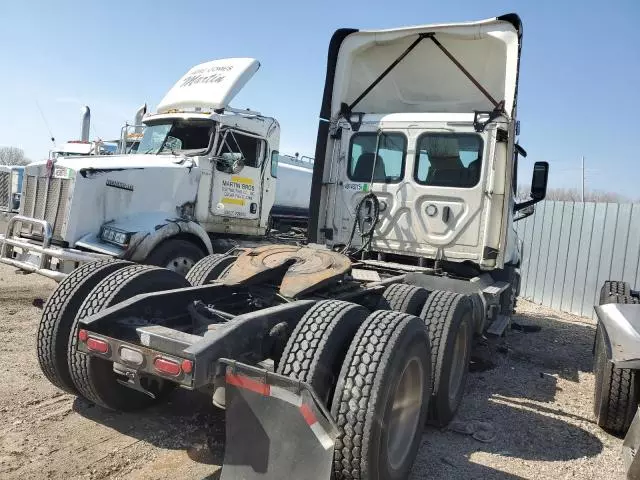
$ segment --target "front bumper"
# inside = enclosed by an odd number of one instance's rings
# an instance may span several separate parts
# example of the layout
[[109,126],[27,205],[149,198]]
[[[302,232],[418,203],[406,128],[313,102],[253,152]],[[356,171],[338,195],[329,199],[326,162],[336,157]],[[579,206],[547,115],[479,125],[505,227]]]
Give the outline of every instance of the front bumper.
[[[17,268],[24,271],[37,273],[60,282],[74,269],[80,264],[94,261],[110,257],[105,255],[68,248],[64,248],[51,245],[52,227],[47,221],[17,215],[9,219],[4,237],[0,235],[0,262]],[[16,223],[31,224],[42,228],[43,239],[41,243],[19,237],[14,235],[14,230]]]

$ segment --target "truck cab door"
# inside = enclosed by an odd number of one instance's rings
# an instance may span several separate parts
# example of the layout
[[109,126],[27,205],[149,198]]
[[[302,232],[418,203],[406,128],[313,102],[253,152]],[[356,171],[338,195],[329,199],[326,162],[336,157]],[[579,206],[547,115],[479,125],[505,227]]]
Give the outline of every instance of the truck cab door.
[[263,185],[263,171],[266,164],[265,159],[267,144],[263,138],[229,128],[223,128],[220,132],[220,141],[213,159],[213,176],[210,207],[210,212],[215,215],[252,220],[260,220]]

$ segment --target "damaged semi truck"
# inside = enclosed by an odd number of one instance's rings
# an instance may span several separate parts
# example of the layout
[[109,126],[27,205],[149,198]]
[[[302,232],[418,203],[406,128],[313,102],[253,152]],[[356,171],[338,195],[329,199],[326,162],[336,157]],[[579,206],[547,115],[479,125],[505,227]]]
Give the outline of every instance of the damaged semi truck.
[[548,165],[535,164],[530,201],[514,202],[518,158],[516,105],[522,26],[515,13],[476,22],[421,26],[379,31],[337,30],[331,39],[314,166],[308,246],[272,245],[203,258],[184,278],[170,270],[115,260],[100,261],[77,269],[62,282],[46,304],[38,333],[38,359],[49,381],[106,409],[131,410],[161,402],[173,387],[208,392],[214,404],[226,410],[226,444],[221,479],[352,479],[406,479],[416,456],[425,422],[445,426],[455,414],[464,392],[473,338],[483,334],[502,335],[509,326],[519,282],[519,244],[512,223],[545,195]]
[[211,236],[263,236],[268,229],[271,210],[275,199],[280,127],[275,119],[253,111],[233,109],[229,103],[260,68],[259,61],[249,58],[233,58],[212,61],[193,67],[173,87],[160,102],[155,113],[146,113],[142,119],[144,130],[134,154],[74,157],[54,156],[45,162],[36,162],[25,167],[20,212],[9,221],[5,235],[0,238],[0,261],[26,272],[35,272],[60,281],[81,264],[111,257],[170,268],[184,275],[198,260],[213,252]]

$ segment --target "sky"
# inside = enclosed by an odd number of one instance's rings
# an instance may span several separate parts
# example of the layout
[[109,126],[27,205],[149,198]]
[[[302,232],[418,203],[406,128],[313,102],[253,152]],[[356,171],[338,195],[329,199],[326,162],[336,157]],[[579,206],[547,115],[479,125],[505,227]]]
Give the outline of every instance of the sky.
[[18,146],[33,160],[46,158],[53,135],[58,143],[79,138],[82,104],[90,105],[92,114],[91,138],[116,139],[124,122],[132,122],[136,109],[146,101],[152,111],[167,91],[190,67],[208,60],[229,57],[252,57],[261,60],[261,68],[231,104],[237,108],[249,108],[277,118],[281,126],[280,152],[313,156],[324,81],[328,43],[336,28],[375,29],[444,22],[478,20],[512,12],[520,14],[524,27],[518,106],[521,128],[520,143],[530,155],[521,163],[520,184],[529,185],[532,162],[543,160],[550,162],[549,187],[581,188],[581,156],[585,157],[586,189],[609,191],[640,201],[640,150],[632,143],[639,137],[637,121],[640,115],[640,38],[637,33],[640,9],[638,0],[602,1],[427,1],[423,0],[277,1],[220,2],[208,0],[64,1],[25,1],[3,2],[0,35],[0,145]]

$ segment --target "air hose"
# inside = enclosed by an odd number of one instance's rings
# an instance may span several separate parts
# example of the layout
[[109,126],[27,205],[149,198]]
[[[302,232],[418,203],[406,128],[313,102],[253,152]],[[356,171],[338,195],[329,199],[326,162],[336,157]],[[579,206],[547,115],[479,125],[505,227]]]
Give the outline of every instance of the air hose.
[[[355,217],[349,239],[346,245],[342,251],[343,254],[349,254],[356,255],[359,253],[370,250],[371,243],[375,229],[379,221],[380,206],[378,198],[374,193],[370,192],[361,199],[358,203],[355,210]],[[350,253],[356,230],[360,230],[361,244],[360,248]],[[367,206],[369,201],[369,212],[363,213],[363,207]],[[368,227],[364,228],[362,227],[368,223]]]

